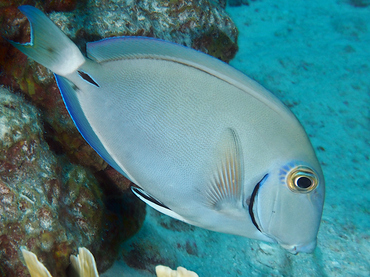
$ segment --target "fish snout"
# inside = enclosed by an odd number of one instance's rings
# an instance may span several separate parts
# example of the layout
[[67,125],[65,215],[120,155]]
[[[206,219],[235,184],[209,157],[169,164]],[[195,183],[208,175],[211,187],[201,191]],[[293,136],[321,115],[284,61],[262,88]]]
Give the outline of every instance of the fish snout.
[[317,241],[316,239],[306,244],[296,245],[292,245],[280,244],[281,246],[289,252],[295,255],[299,253],[312,253],[316,247],[317,243]]

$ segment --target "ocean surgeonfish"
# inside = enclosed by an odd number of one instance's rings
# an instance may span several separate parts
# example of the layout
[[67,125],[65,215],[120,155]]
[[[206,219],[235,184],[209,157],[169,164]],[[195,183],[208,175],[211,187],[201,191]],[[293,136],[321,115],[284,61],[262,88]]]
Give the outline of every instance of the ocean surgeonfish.
[[315,248],[324,202],[324,177],[319,163],[307,135],[296,117],[273,95],[254,81],[222,61],[192,49],[166,41],[143,37],[115,37],[87,44],[87,56],[83,55],[77,46],[41,11],[31,6],[21,6],[20,10],[26,15],[31,24],[31,41],[25,44],[10,42],[17,48],[32,59],[53,71],[66,106],[79,131],[90,145],[114,168],[134,183],[132,190],[138,197],[158,211],[185,222],[214,231],[238,235],[269,242],[276,242],[292,253],[312,252]]

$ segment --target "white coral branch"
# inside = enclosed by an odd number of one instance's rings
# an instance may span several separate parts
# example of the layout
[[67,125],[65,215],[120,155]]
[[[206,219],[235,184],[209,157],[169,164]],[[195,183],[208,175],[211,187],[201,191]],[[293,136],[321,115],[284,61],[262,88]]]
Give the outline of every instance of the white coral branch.
[[173,270],[167,266],[159,265],[157,266],[156,267],[156,271],[157,277],[200,277],[195,272],[191,271],[188,270],[182,267],[178,267],[177,270]]
[[[80,277],[99,277],[97,269],[95,260],[91,252],[83,247],[78,249],[79,251],[78,256],[71,255],[70,259],[72,266],[78,275]],[[44,265],[40,262],[35,254],[23,248],[21,250],[31,277],[52,277],[51,275]],[[194,272],[186,269],[182,267],[178,267],[177,270],[172,270],[171,268],[161,265],[156,266],[156,271],[157,277],[200,277]]]
[[52,277],[51,275],[44,265],[40,262],[35,254],[23,248],[21,250],[28,269],[31,276],[32,277]]

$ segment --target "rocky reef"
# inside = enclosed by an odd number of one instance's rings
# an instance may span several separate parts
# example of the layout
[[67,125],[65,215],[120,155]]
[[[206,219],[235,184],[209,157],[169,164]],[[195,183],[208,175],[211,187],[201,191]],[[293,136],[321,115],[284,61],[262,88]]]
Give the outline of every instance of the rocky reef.
[[106,270],[113,262],[117,254],[119,244],[138,230],[144,217],[143,204],[131,196],[127,196],[113,187],[109,188],[109,184],[103,189],[101,184],[91,171],[79,165],[71,164],[65,156],[57,156],[50,149],[43,137],[43,130],[38,110],[30,105],[20,96],[15,95],[4,88],[0,88],[0,250],[0,276],[27,276],[27,271],[21,260],[20,246],[24,245],[33,252],[51,269],[54,276],[62,276],[69,264],[69,256],[77,247],[82,245],[90,248],[98,259],[98,268],[102,271]]

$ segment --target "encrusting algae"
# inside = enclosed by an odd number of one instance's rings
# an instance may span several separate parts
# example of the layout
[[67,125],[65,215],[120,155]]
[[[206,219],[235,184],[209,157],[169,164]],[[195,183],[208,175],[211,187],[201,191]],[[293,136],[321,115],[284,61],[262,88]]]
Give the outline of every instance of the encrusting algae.
[[[79,248],[79,252],[77,256],[71,255],[70,259],[73,269],[79,277],[97,277],[99,276],[96,265],[95,260],[91,252],[83,247]],[[23,248],[21,250],[28,269],[31,277],[52,277],[52,276],[44,265],[40,262],[35,254]],[[173,270],[168,267],[159,264],[156,268],[156,273],[157,277],[200,277],[194,272],[186,269],[182,267],[178,267],[177,270]]]

